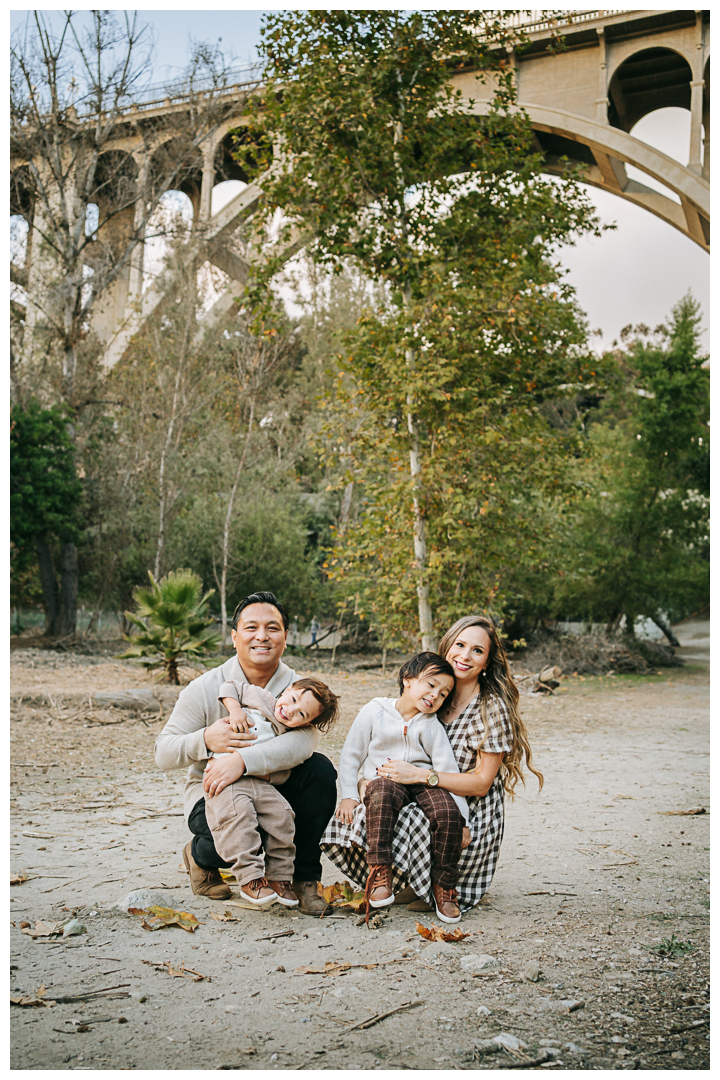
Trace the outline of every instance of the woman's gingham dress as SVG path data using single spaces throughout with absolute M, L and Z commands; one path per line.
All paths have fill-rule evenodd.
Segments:
M 504 830 L 504 792 L 501 778 L 498 774 L 485 797 L 467 797 L 470 819 L 471 843 L 461 854 L 457 891 L 460 908 L 466 912 L 477 904 L 489 887 L 495 870 Z M 428 822 L 419 807 L 413 803 L 401 810 L 393 843 L 393 887 L 396 892 L 410 885 L 418 896 L 431 904 L 431 840 Z M 478 748 L 489 753 L 509 752 L 512 747 L 512 733 L 506 707 L 498 698 L 488 704 L 488 734 L 485 738 L 480 710 L 480 700 L 476 697 L 446 729 L 460 772 L 467 772 L 476 765 Z M 332 818 L 321 840 L 321 848 L 349 879 L 364 888 L 367 879 L 365 809 L 362 804 L 355 809 L 352 825 L 346 825 Z

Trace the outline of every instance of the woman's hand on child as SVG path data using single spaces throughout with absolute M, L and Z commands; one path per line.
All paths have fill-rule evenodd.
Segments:
M 347 798 L 342 800 L 339 804 L 336 811 L 336 817 L 341 823 L 351 824 L 353 819 L 353 813 L 355 808 L 360 805 L 358 801 L 354 799 Z
M 226 717 L 221 717 L 212 724 L 206 727 L 203 733 L 205 744 L 208 750 L 215 753 L 225 753 L 251 745 L 256 740 L 256 735 L 234 731 Z
M 469 846 L 471 841 L 471 836 L 470 829 L 466 826 L 464 826 L 462 836 L 461 849 L 463 850 Z
M 407 762 L 399 760 L 389 760 L 377 769 L 378 776 L 382 776 L 403 784 L 413 784 L 425 782 L 428 773 L 428 769 L 422 769 Z
M 212 797 L 220 792 L 226 787 L 241 777 L 245 770 L 245 763 L 240 753 L 233 753 L 227 757 L 217 758 L 211 758 L 204 770 L 203 790 Z

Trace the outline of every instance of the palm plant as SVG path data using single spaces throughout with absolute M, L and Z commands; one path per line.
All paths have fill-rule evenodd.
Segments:
M 208 629 L 213 621 L 207 614 L 208 600 L 215 590 L 210 590 L 203 595 L 201 579 L 189 569 L 181 569 L 169 572 L 157 582 L 149 570 L 150 587 L 137 586 L 132 592 L 136 607 L 134 614 L 126 611 L 126 617 L 138 630 L 134 635 L 124 635 L 132 646 L 118 658 L 149 658 L 143 662 L 147 668 L 160 668 L 166 682 L 180 684 L 178 665 L 181 659 L 196 660 L 216 650 L 219 644 L 219 636 Z

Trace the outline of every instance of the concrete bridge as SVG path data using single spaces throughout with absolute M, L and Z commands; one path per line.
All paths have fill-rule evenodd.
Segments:
M 570 12 L 553 21 L 542 14 L 522 24 L 530 43 L 507 58 L 515 70 L 518 100 L 530 117 L 537 149 L 542 153 L 546 172 L 562 175 L 568 161 L 581 167 L 585 181 L 647 209 L 709 251 L 709 173 L 710 127 L 709 65 L 710 41 L 709 11 L 681 10 L 592 11 Z M 247 226 L 262 194 L 260 183 L 249 184 L 216 214 L 211 213 L 213 187 L 226 180 L 248 181 L 232 158 L 230 130 L 243 124 L 246 100 L 259 83 L 242 79 L 224 90 L 226 115 L 204 144 L 200 156 L 179 187 L 192 201 L 196 231 L 194 258 L 207 259 L 227 275 L 225 291 L 208 315 L 210 321 L 231 307 L 247 281 L 252 255 L 246 242 Z M 111 368 L 123 355 L 133 335 L 162 301 L 168 286 L 159 281 L 143 292 L 142 257 L 135 259 L 94 318 L 94 327 L 106 344 L 104 363 Z M 115 152 L 125 154 L 134 174 L 148 167 L 146 126 L 153 126 L 155 152 L 171 152 L 172 119 L 188 107 L 186 96 L 166 88 L 127 107 Z M 690 136 L 686 166 L 649 146 L 631 133 L 636 123 L 648 114 L 671 105 L 690 111 Z M 454 76 L 452 83 L 474 102 L 473 109 L 480 116 L 486 111 L 493 87 L 483 88 L 469 72 Z M 627 165 L 644 172 L 648 184 L 627 177 Z M 31 293 L 32 262 L 25 276 Z M 163 118 L 167 118 L 167 140 L 163 142 Z

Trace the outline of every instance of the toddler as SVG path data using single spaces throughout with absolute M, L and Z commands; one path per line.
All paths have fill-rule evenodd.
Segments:
M 351 823 L 354 811 L 359 804 L 358 773 L 368 782 L 362 798 L 365 806 L 368 863 L 370 870 L 366 888 L 366 907 L 380 908 L 392 904 L 395 898 L 392 888 L 392 843 L 400 810 L 414 800 L 429 820 L 432 839 L 432 887 L 438 917 L 445 922 L 459 922 L 461 917 L 455 892 L 464 826 L 470 817 L 465 799 L 438 788 L 438 772 L 459 772 L 447 733 L 435 714 L 454 687 L 454 673 L 450 664 L 434 652 L 421 652 L 405 663 L 399 671 L 398 682 L 401 695 L 398 699 L 375 698 L 362 708 L 352 725 L 342 749 L 339 766 L 341 797 L 335 816 L 342 822 Z M 406 762 L 429 771 L 424 783 L 402 784 L 376 773 L 388 759 Z
M 299 902 L 292 888 L 295 852 L 294 837 L 294 814 L 290 805 L 273 785 L 285 783 L 290 774 L 285 770 L 265 777 L 241 777 L 213 796 L 206 793 L 206 816 L 218 854 L 229 863 L 240 886 L 241 897 L 259 908 L 275 902 L 290 907 L 298 906 Z M 276 699 L 268 690 L 245 683 L 229 681 L 221 685 L 217 696 L 229 711 L 229 721 L 234 730 L 254 733 L 259 743 L 291 729 L 311 725 L 325 731 L 335 722 L 338 710 L 338 699 L 327 685 L 314 678 L 304 678 L 295 682 Z M 265 859 L 260 853 L 264 842 Z

